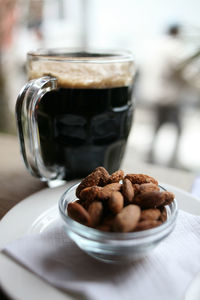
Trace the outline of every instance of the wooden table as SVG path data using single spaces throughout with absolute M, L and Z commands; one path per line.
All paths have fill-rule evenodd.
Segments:
M 39 190 L 45 187 L 46 185 L 30 175 L 26 170 L 24 165 L 20 156 L 20 152 L 18 143 L 18 139 L 15 137 L 0 134 L 0 219 L 4 216 L 9 209 L 15 205 L 20 201 L 26 197 Z
M 34 178 L 27 172 L 20 156 L 18 141 L 16 137 L 0 134 L 0 219 L 15 205 L 22 200 L 33 193 L 40 190 L 46 186 L 46 184 L 39 181 L 38 179 Z M 132 148 L 128 147 L 122 166 L 122 169 L 126 170 L 126 172 L 139 173 L 145 173 L 153 176 L 161 182 L 164 182 L 181 188 L 186 191 L 190 191 L 192 183 L 195 177 L 195 174 L 156 166 L 145 164 L 138 160 Z M 0 299 L 8 299 L 0 289 Z

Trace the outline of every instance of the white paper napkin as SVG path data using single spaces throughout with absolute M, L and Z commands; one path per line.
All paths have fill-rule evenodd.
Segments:
M 90 257 L 79 249 L 66 235 L 62 226 L 62 221 L 58 221 L 54 227 L 41 234 L 27 236 L 8 245 L 3 251 L 8 255 L 54 286 L 63 290 L 73 292 L 77 299 L 81 294 L 81 299 L 102 300 L 119 300 L 134 299 L 147 300 L 151 299 L 156 300 L 174 300 L 182 299 L 185 292 L 192 279 L 200 269 L 200 217 L 179 211 L 177 223 L 174 231 L 166 240 L 162 242 L 144 259 L 128 266 L 123 266 L 111 265 L 99 262 Z

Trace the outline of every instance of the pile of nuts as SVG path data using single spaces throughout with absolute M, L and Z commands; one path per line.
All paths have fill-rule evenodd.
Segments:
M 108 232 L 133 232 L 149 229 L 160 225 L 167 220 L 167 211 L 165 206 L 170 204 L 174 199 L 174 194 L 167 191 L 161 191 L 156 180 L 152 177 L 144 174 L 128 174 L 124 176 L 124 172 L 121 170 L 116 171 L 111 175 L 102 167 L 97 167 L 94 171 L 81 181 L 76 190 L 76 195 L 78 199 L 74 202 L 69 203 L 67 207 L 67 213 L 72 219 L 84 225 Z

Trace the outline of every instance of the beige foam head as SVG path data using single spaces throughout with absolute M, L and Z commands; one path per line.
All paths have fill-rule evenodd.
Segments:
M 104 63 L 100 63 L 68 62 L 63 60 L 59 61 L 29 60 L 28 65 L 28 73 L 29 79 L 33 79 L 42 77 L 48 75 L 57 78 L 58 82 L 58 86 L 68 88 L 103 88 L 114 87 L 129 86 L 133 81 L 135 71 L 134 70 L 134 65 L 132 61 L 120 62 Z

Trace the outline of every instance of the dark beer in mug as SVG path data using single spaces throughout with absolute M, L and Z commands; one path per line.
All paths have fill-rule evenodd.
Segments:
M 134 78 L 134 65 L 132 56 L 129 52 L 99 53 L 90 51 L 72 52 L 64 49 L 44 50 L 28 53 L 28 75 L 30 80 L 23 89 L 19 95 L 16 107 L 21 150 L 27 169 L 34 175 L 48 181 L 58 179 L 70 180 L 86 176 L 98 166 L 103 166 L 111 173 L 120 168 L 132 122 L 133 114 L 133 101 L 132 97 Z
M 123 86 L 121 87 L 93 88 L 60 88 L 56 91 L 52 91 L 46 94 L 38 105 L 38 121 L 43 159 L 47 166 L 55 164 L 59 167 L 63 167 L 64 177 L 66 179 L 80 178 L 87 175 L 98 166 L 103 166 L 112 173 L 119 168 L 125 149 L 129 132 L 131 127 L 133 111 L 132 98 L 132 86 Z

